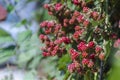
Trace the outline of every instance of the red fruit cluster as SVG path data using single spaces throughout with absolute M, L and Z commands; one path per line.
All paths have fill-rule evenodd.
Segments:
M 72 48 L 70 49 L 70 53 L 73 63 L 68 66 L 68 70 L 71 72 L 77 71 L 77 69 L 73 69 L 76 67 L 73 68 L 73 64 L 76 64 L 73 62 L 77 61 L 75 62 L 80 62 L 78 63 L 80 68 L 82 69 L 80 69 L 82 73 L 83 72 L 84 72 L 86 68 L 94 70 L 92 69 L 94 68 L 95 69 L 96 64 L 95 66 L 96 62 L 97 59 L 104 60 L 104 56 L 105 56 L 103 52 L 102 54 L 103 50 L 100 46 L 96 45 L 93 41 L 91 41 L 87 43 L 86 44 L 84 40 L 84 42 L 82 41 L 78 44 L 77 49 L 78 47 L 77 51 L 78 50 L 77 52 L 76 50 Z
M 92 41 L 94 40 L 92 38 L 90 41 L 86 42 L 86 39 L 85 39 L 88 32 L 87 31 L 91 26 L 93 30 L 94 33 L 95 27 L 92 27 L 92 24 L 90 20 L 97 21 L 101 19 L 100 17 L 99 19 L 99 12 L 94 11 L 86 6 L 86 4 L 84 0 L 80 1 L 81 0 L 72 0 L 73 4 L 81 6 L 82 10 L 80 11 L 74 10 L 74 11 L 67 7 L 67 6 L 60 3 L 52 4 L 46 4 L 45 3 L 44 8 L 47 9 L 49 14 L 55 17 L 56 17 L 57 20 L 45 21 L 43 21 L 40 25 L 43 31 L 43 34 L 40 34 L 40 38 L 41 40 L 45 45 L 46 46 L 42 48 L 43 54 L 43 56 L 53 56 L 58 55 L 56 56 L 61 56 L 65 53 L 69 52 L 72 60 L 72 62 L 69 66 L 68 64 L 68 70 L 71 72 L 75 72 L 73 71 L 80 73 L 84 72 L 86 69 L 86 68 L 90 69 L 94 69 L 97 67 L 93 66 L 96 64 L 97 59 L 104 60 L 104 58 L 103 49 Z M 66 47 L 69 43 L 71 46 L 71 48 L 68 52 L 66 48 Z M 73 48 L 73 46 L 76 46 L 76 48 Z M 98 32 L 97 30 L 96 32 Z
M 78 58 L 80 54 L 74 49 L 73 48 L 71 49 L 70 50 L 71 59 L 74 60 Z

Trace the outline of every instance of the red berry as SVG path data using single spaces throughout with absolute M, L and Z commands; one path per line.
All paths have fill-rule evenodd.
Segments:
M 87 46 L 85 43 L 86 42 L 80 42 L 77 47 L 78 49 L 78 50 L 82 51 L 86 51 L 88 47 Z
M 86 52 L 82 52 L 82 56 L 83 58 L 88 56 L 88 53 Z
M 44 4 L 43 8 L 44 7 L 46 9 L 50 8 L 49 7 L 49 4 Z
M 95 54 L 93 53 L 94 54 L 90 54 L 89 58 L 92 59 L 96 58 L 95 57 Z
M 61 3 L 57 3 L 56 5 L 55 3 L 55 9 L 56 11 L 60 11 L 62 7 L 62 4 Z
M 47 21 L 43 21 L 40 25 L 40 27 L 46 27 L 48 23 Z
M 99 53 L 103 50 L 102 49 L 100 46 L 96 46 L 95 48 L 95 52 L 98 53 Z
M 96 44 L 92 41 L 88 43 L 88 47 L 91 48 L 93 48 L 95 45 Z
M 80 12 L 76 11 L 74 11 L 73 16 L 77 17 L 78 16 L 80 15 Z
M 50 54 L 48 52 L 44 52 L 41 54 L 45 57 L 49 56 Z
M 69 38 L 67 37 L 63 37 L 61 38 L 62 40 L 65 44 L 69 44 L 71 42 Z
M 84 65 L 87 65 L 89 63 L 89 59 L 84 58 L 82 61 L 83 66 Z
M 83 24 L 86 28 L 89 24 L 89 21 L 88 20 L 84 20 Z
M 92 13 L 91 13 L 93 18 L 96 19 L 98 16 L 98 12 L 93 11 Z
M 75 26 L 75 31 L 76 31 L 80 30 L 80 26 Z
M 83 12 L 87 13 L 89 10 L 89 8 L 87 7 L 83 7 Z
M 80 1 L 78 0 L 72 0 L 75 5 L 79 5 L 80 3 Z
M 84 16 L 83 15 L 79 15 L 77 18 L 78 23 L 79 22 L 83 22 L 84 18 Z
M 68 66 L 68 70 L 71 74 L 75 69 L 75 64 L 73 63 L 71 64 L 69 64 Z
M 90 68 L 92 68 L 94 66 L 94 62 L 93 61 L 89 61 L 88 65 L 86 65 Z
M 75 50 L 72 48 L 70 49 L 70 53 L 72 60 L 74 60 L 79 57 L 79 53 Z
M 48 22 L 47 27 L 49 28 L 53 27 L 55 23 L 53 21 L 49 21 L 51 22 Z

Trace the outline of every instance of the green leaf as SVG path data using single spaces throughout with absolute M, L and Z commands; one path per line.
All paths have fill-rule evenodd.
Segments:
M 29 69 L 33 69 L 37 68 L 38 64 L 39 66 L 40 61 L 42 58 L 42 56 L 41 55 L 37 55 L 37 57 L 36 55 L 30 63 L 28 67 Z
M 24 18 L 21 22 L 22 25 L 25 25 L 27 22 L 26 18 L 25 20 Z
M 105 80 L 119 80 L 120 78 L 120 59 L 115 59 L 114 57 L 114 63 L 112 64 L 112 68 L 109 72 L 108 77 L 109 78 Z
M 64 79 L 62 80 L 68 80 L 68 79 L 70 75 L 69 71 L 68 70 L 64 76 Z
M 26 72 L 25 76 L 23 80 L 36 80 L 36 75 L 37 75 L 35 70 L 31 70 L 31 71 Z
M 111 51 L 111 40 L 107 41 L 106 40 L 105 46 L 105 50 L 106 60 L 109 55 Z
M 30 38 L 23 39 L 25 40 L 19 44 L 19 48 L 20 54 L 18 56 L 18 63 L 20 66 L 20 67 L 24 66 L 28 68 L 34 68 L 38 65 L 40 60 L 42 56 L 39 54 L 41 53 L 40 48 L 41 44 L 40 46 L 40 42 L 37 36 L 37 34 L 33 34 Z
M 98 21 L 93 20 L 89 21 L 92 23 L 92 26 L 96 26 L 102 24 L 102 22 L 105 20 L 103 19 L 102 19 Z
M 58 68 L 61 70 L 66 70 L 67 68 L 67 64 L 71 62 L 71 60 L 69 54 L 64 55 L 62 58 L 59 59 L 58 64 Z
M 3 36 L 10 36 L 10 34 L 6 31 L 0 28 L 0 37 Z
M 9 36 L 7 37 L 0 37 L 0 48 L 4 47 L 4 46 L 8 47 L 5 45 L 13 44 L 14 43 L 13 39 Z
M 3 49 L 1 50 L 0 51 L 0 64 L 4 63 L 5 62 L 11 58 L 14 54 L 14 50 L 12 49 L 9 50 Z
M 0 48 L 4 48 L 10 46 L 12 44 L 13 46 L 14 42 L 13 39 L 8 32 L 2 29 L 0 29 Z
M 26 30 L 28 31 L 24 31 L 18 34 L 18 36 L 17 40 L 18 44 L 19 44 L 23 43 L 26 39 L 30 39 L 31 35 L 32 35 L 32 31 L 30 30 Z
M 7 6 L 7 11 L 10 12 L 14 9 L 14 6 L 10 4 Z
M 36 51 L 37 50 L 33 49 L 31 50 L 30 50 L 26 52 L 21 53 L 18 57 L 18 62 L 20 65 L 21 66 L 23 65 L 21 64 L 26 65 L 27 62 L 35 56 Z

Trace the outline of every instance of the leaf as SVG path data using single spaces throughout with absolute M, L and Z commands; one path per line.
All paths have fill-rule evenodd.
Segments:
M 69 54 L 64 55 L 62 58 L 59 59 L 58 64 L 58 68 L 61 70 L 66 70 L 67 68 L 67 64 L 71 62 L 71 60 Z
M 33 50 L 30 50 L 26 52 L 21 53 L 18 57 L 18 63 L 21 65 L 19 66 L 23 66 L 20 64 L 26 65 L 26 64 L 30 59 L 34 57 L 36 52 L 35 49 L 31 49 Z
M 25 20 L 24 18 L 21 22 L 22 25 L 25 25 L 27 22 L 26 18 Z
M 25 76 L 23 80 L 36 80 L 36 75 L 37 75 L 35 70 L 31 70 L 31 71 L 26 72 Z
M 19 63 L 20 67 L 25 66 L 28 68 L 32 68 L 36 67 L 39 63 L 40 60 L 42 56 L 39 54 L 41 53 L 40 48 L 40 42 L 37 36 L 37 34 L 34 34 L 30 37 L 32 38 L 27 38 L 22 42 L 19 44 L 19 48 L 20 54 L 18 56 L 18 65 Z M 39 55 L 41 56 L 38 56 Z M 24 65 L 21 65 L 22 64 Z
M 75 10 L 75 8 L 76 6 L 72 4 L 70 0 L 68 1 L 67 2 L 68 5 L 67 5 L 70 9 Z
M 7 6 L 7 11 L 10 12 L 14 9 L 14 6 L 10 4 Z
M 0 51 L 0 64 L 4 63 L 5 62 L 11 58 L 14 54 L 14 53 L 13 49 L 8 50 L 4 49 L 3 49 L 1 50 Z
M 10 36 L 6 37 L 0 37 L 0 48 L 4 48 L 12 45 L 16 45 L 15 44 L 13 40 Z
M 0 28 L 0 37 L 3 36 L 10 36 L 10 34 L 6 31 Z
M 101 24 L 104 20 L 105 19 L 102 19 L 98 21 L 93 20 L 89 21 L 92 23 L 92 26 L 96 26 Z
M 106 60 L 109 55 L 111 51 L 111 41 L 109 40 L 110 41 L 106 41 L 105 46 L 105 50 Z
M 62 80 L 68 80 L 68 79 L 70 75 L 69 71 L 68 70 L 64 76 L 64 79 Z
M 26 39 L 30 39 L 31 35 L 32 35 L 32 31 L 30 30 L 26 30 L 28 31 L 24 31 L 18 34 L 17 43 L 20 44 L 26 40 Z
M 120 78 L 120 59 L 115 59 L 114 57 L 114 63 L 112 64 L 112 68 L 109 72 L 108 79 L 106 80 L 119 80 Z
M 37 57 L 36 55 L 30 63 L 28 67 L 30 69 L 38 68 L 36 67 L 39 65 L 40 61 L 42 58 L 42 56 L 41 55 L 37 55 Z
M 4 48 L 10 46 L 15 45 L 15 41 L 14 43 L 13 39 L 8 32 L 2 29 L 0 29 L 0 48 Z

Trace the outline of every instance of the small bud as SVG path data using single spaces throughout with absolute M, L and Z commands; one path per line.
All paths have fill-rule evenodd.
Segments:
M 92 68 L 94 66 L 94 62 L 93 61 L 89 61 L 88 65 L 86 65 L 90 68 Z
M 84 58 L 82 61 L 83 66 L 84 65 L 88 65 L 89 61 L 89 59 Z
M 92 41 L 88 43 L 88 47 L 91 48 L 93 48 L 95 45 L 96 44 Z
M 74 11 L 73 16 L 78 17 L 80 14 L 80 12 L 76 11 Z
M 83 24 L 86 28 L 89 24 L 89 21 L 87 20 L 86 19 L 83 23 Z
M 104 60 L 105 56 L 104 53 L 100 53 L 99 55 L 99 59 L 102 60 Z
M 75 68 L 75 64 L 73 63 L 68 65 L 68 70 L 70 73 L 74 72 Z
M 96 46 L 95 48 L 95 52 L 98 53 L 99 53 L 103 50 L 102 49 L 100 46 Z
M 44 4 L 43 8 L 44 7 L 46 9 L 50 8 L 49 7 L 49 4 Z
M 57 3 L 56 5 L 55 3 L 55 9 L 56 11 L 60 11 L 62 7 L 62 4 L 61 3 Z
M 86 52 L 82 52 L 82 57 L 84 58 L 88 56 L 88 53 Z
M 89 8 L 87 7 L 83 7 L 83 12 L 87 13 L 89 10 Z
M 80 26 L 75 26 L 75 31 L 76 31 L 80 30 Z

